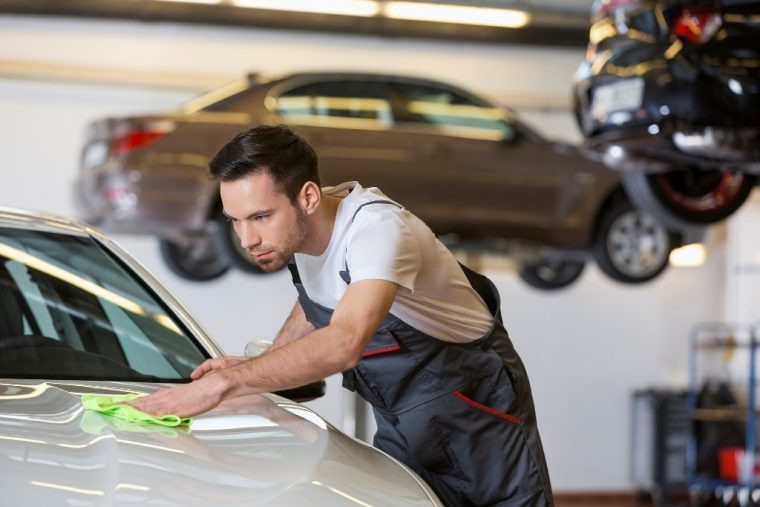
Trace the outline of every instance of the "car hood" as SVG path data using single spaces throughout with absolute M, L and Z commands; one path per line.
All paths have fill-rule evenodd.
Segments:
M 100 506 L 154 505 L 183 506 L 275 505 L 279 506 L 404 505 L 434 505 L 419 479 L 386 455 L 335 430 L 306 407 L 274 395 L 253 395 L 226 401 L 211 412 L 195 418 L 191 428 L 183 429 L 125 422 L 82 408 L 80 394 L 91 393 L 107 394 L 148 393 L 160 385 L 111 382 L 2 380 L 0 384 L 0 488 L 3 492 L 2 504 L 35 506 L 77 505 Z

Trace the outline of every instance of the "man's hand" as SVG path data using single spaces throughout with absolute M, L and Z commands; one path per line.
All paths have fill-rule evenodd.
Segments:
M 394 282 L 373 279 L 354 282 L 349 285 L 344 296 L 335 309 L 329 325 L 267 352 L 257 358 L 231 357 L 207 360 L 192 372 L 193 382 L 134 400 L 128 404 L 151 415 L 174 415 L 185 417 L 203 413 L 217 406 L 223 399 L 247 395 L 293 388 L 307 384 L 352 367 L 358 363 L 367 344 L 388 313 L 395 298 L 398 287 Z
M 161 390 L 147 396 L 141 397 L 128 403 L 127 404 L 141 411 L 155 416 L 174 415 L 182 417 L 189 417 L 206 412 L 214 408 L 223 400 L 224 382 L 220 375 L 210 375 L 199 380 L 172 388 Z
M 191 373 L 191 377 L 193 380 L 197 380 L 210 373 L 239 364 L 251 358 L 242 356 L 228 356 L 228 357 L 209 359 L 205 361 L 200 365 Z

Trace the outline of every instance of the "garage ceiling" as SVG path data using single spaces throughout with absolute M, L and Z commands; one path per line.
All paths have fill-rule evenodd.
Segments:
M 585 46 L 587 40 L 588 18 L 591 0 L 492 0 L 472 1 L 436 0 L 429 2 L 412 0 L 182 0 L 0 0 L 0 13 L 28 14 L 182 22 L 201 24 L 249 26 L 329 32 L 358 33 L 391 37 L 416 37 L 487 42 L 579 47 Z M 513 18 L 508 16 L 515 16 L 528 22 L 522 27 L 498 26 L 502 17 L 508 26 Z M 444 10 L 453 11 L 453 19 L 439 16 Z M 470 15 L 481 16 L 481 20 L 467 20 Z M 342 14 L 344 6 L 353 14 Z

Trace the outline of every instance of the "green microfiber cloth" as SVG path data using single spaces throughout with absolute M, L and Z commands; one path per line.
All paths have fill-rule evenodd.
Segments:
M 152 424 L 170 427 L 189 427 L 192 422 L 192 418 L 187 417 L 183 418 L 175 415 L 165 415 L 161 417 L 152 416 L 127 405 L 121 405 L 121 403 L 125 403 L 133 400 L 141 396 L 140 394 L 132 394 L 112 396 L 106 395 L 84 394 L 81 396 L 83 407 L 87 410 L 93 410 L 103 414 L 135 423 Z
M 90 410 L 85 410 L 82 414 L 80 421 L 80 427 L 84 432 L 99 436 L 104 434 L 104 430 L 108 429 L 110 433 L 116 432 L 120 433 L 124 432 L 158 434 L 170 438 L 176 438 L 181 433 L 190 432 L 190 428 L 183 428 L 169 427 L 153 424 L 137 423 L 128 421 L 123 419 L 119 419 Z

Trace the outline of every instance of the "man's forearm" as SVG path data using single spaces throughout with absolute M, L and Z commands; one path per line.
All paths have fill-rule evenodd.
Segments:
M 382 280 L 362 280 L 349 285 L 344 296 L 333 313 L 329 325 L 304 335 L 304 328 L 294 325 L 299 322 L 303 325 L 307 321 L 299 304 L 288 320 L 295 327 L 282 330 L 283 339 L 294 338 L 289 342 L 267 353 L 226 368 L 219 368 L 214 375 L 204 375 L 190 383 L 159 391 L 130 402 L 131 406 L 148 413 L 157 415 L 174 414 L 185 416 L 196 415 L 210 410 L 226 399 L 248 394 L 276 391 L 305 385 L 354 366 L 358 364 L 367 345 L 382 322 L 386 318 L 395 298 L 398 287 L 395 283 Z
M 216 386 L 218 395 L 223 399 L 248 394 L 293 388 L 308 384 L 353 367 L 360 361 L 367 344 L 381 323 L 387 316 L 396 294 L 398 286 L 394 283 L 382 280 L 364 280 L 350 284 L 335 310 L 328 325 L 258 357 L 219 372 L 212 381 L 220 381 Z
M 300 303 L 297 300 L 293 309 L 275 338 L 271 350 L 275 349 L 301 338 L 314 330 L 314 327 L 306 318 Z
M 220 371 L 216 378 L 221 384 L 222 398 L 229 398 L 254 393 L 269 392 L 294 388 L 317 381 L 354 366 L 356 359 L 356 351 L 364 348 L 356 345 L 356 341 L 350 333 L 332 326 L 327 326 L 258 357 L 232 367 Z

